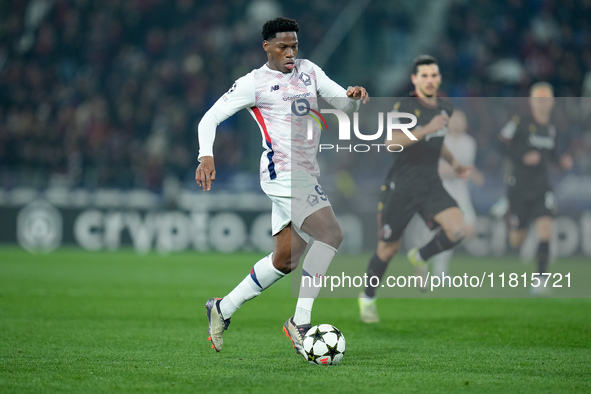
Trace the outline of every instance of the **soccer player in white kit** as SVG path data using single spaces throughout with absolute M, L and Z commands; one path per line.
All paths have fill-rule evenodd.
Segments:
M 244 280 L 223 298 L 210 298 L 205 305 L 209 322 L 209 339 L 216 351 L 221 351 L 223 344 L 222 334 L 229 326 L 231 316 L 245 302 L 259 295 L 265 289 L 296 268 L 310 238 L 314 240 L 307 253 L 303 263 L 303 276 L 323 277 L 344 237 L 328 199 L 317 182 L 319 171 L 316 158 L 321 129 L 315 127 L 312 141 L 296 141 L 292 135 L 292 122 L 306 122 L 308 117 L 292 118 L 301 114 L 301 110 L 313 110 L 317 96 L 325 97 L 328 102 L 346 112 L 358 110 L 359 100 L 365 104 L 370 98 L 364 87 L 356 86 L 345 89 L 327 77 L 319 67 L 306 59 L 296 59 L 298 48 L 297 34 L 299 27 L 295 20 L 281 17 L 266 22 L 262 30 L 263 48 L 267 54 L 268 63 L 237 80 L 228 92 L 221 97 L 204 116 L 198 126 L 200 150 L 198 158 L 200 163 L 196 171 L 196 183 L 208 192 L 215 178 L 213 146 L 217 125 L 241 109 L 248 109 L 260 128 L 265 150 L 261 156 L 260 173 L 261 187 L 272 201 L 272 230 L 275 244 L 273 252 L 256 263 Z M 285 322 L 283 330 L 291 340 L 296 351 L 306 358 L 302 338 L 311 326 L 311 309 L 321 287 L 301 288 L 294 315 Z
M 466 116 L 462 111 L 456 110 L 451 117 L 448 124 L 448 133 L 445 138 L 444 143 L 448 149 L 458 161 L 465 165 L 471 166 L 471 170 L 469 179 L 477 185 L 481 186 L 483 182 L 483 175 L 474 166 L 477 149 L 477 144 L 475 139 L 466 132 L 467 128 L 467 121 Z M 456 201 L 463 215 L 464 219 L 465 242 L 469 242 L 470 237 L 474 235 L 476 228 L 477 216 L 472 202 L 469 188 L 466 180 L 460 178 L 455 175 L 451 166 L 442 160 L 439 161 L 439 172 L 442 179 L 443 186 Z M 453 249 L 441 252 L 433 257 L 433 275 L 440 276 L 444 273 L 449 274 L 449 263 L 453 254 Z

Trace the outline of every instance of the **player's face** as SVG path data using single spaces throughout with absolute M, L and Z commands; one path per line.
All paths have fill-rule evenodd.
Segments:
M 269 68 L 286 73 L 292 72 L 297 55 L 298 49 L 298 45 L 297 34 L 294 32 L 282 32 L 275 35 L 277 36 L 269 41 L 263 41 L 263 45 L 264 49 L 267 53 L 268 59 L 268 64 Z
M 441 83 L 441 76 L 438 65 L 434 64 L 427 65 L 419 65 L 416 73 L 411 76 L 412 83 L 414 84 L 416 93 L 420 97 L 434 97 L 437 95 L 438 89 Z
M 554 96 L 552 90 L 545 87 L 540 87 L 532 91 L 530 97 L 530 103 L 532 110 L 532 112 L 537 113 L 549 114 L 554 106 Z

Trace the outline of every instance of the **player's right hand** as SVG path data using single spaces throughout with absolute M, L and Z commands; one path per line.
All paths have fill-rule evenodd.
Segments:
M 349 97 L 359 99 L 361 100 L 363 104 L 367 104 L 369 100 L 369 95 L 365 88 L 364 88 L 360 86 L 356 86 L 352 87 L 349 87 L 346 92 L 346 95 Z
M 208 191 L 211 190 L 211 184 L 215 179 L 216 173 L 215 169 L 214 160 L 212 156 L 203 156 L 199 165 L 196 170 L 195 178 L 198 186 L 203 188 L 204 191 Z
M 429 134 L 437 131 L 438 130 L 445 128 L 449 119 L 449 117 L 445 115 L 440 114 L 433 117 L 433 118 L 427 125 L 429 132 Z
M 569 155 L 571 154 L 564 154 L 560 159 L 560 165 L 563 170 L 567 171 L 571 171 L 573 167 L 574 164 L 572 156 Z

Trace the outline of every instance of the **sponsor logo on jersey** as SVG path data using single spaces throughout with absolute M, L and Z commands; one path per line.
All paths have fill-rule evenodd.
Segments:
M 433 133 L 426 135 L 424 139 L 427 143 L 430 139 L 435 138 L 439 138 L 437 137 L 443 138 L 446 136 L 447 132 L 447 127 L 440 129 Z
M 291 109 L 292 113 L 296 115 L 297 116 L 303 116 L 309 114 L 310 104 L 309 100 L 303 99 L 297 99 L 292 102 Z
M 295 95 L 287 96 L 283 96 L 283 101 L 288 101 L 300 98 L 307 97 L 311 96 L 311 92 L 308 92 L 304 93 Z
M 554 148 L 555 142 L 553 137 L 549 136 L 542 136 L 535 134 L 530 134 L 528 140 L 529 143 L 534 147 L 538 149 L 548 149 L 550 150 Z
M 328 127 L 326 121 L 322 115 L 317 111 L 311 108 L 309 100 L 303 99 L 298 99 L 293 101 L 291 106 L 292 112 L 297 116 L 302 116 L 307 115 L 314 119 L 322 130 L 322 123 L 328 131 Z

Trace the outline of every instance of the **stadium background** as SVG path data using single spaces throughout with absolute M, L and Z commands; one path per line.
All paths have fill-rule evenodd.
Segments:
M 582 241 L 591 235 L 591 149 L 591 91 L 591 1 L 512 0 L 502 1 L 479 0 L 311 2 L 262 0 L 215 2 L 183 0 L 102 1 L 76 0 L 4 0 L 0 2 L 0 210 L 2 224 L 0 243 L 19 243 L 28 250 L 51 250 L 62 245 L 77 245 L 89 250 L 114 249 L 131 244 L 139 251 L 171 251 L 192 249 L 204 251 L 270 250 L 268 201 L 258 186 L 258 164 L 261 151 L 259 130 L 245 110 L 219 126 L 215 147 L 217 175 L 213 193 L 200 192 L 193 181 L 198 149 L 196 126 L 204 112 L 241 76 L 265 62 L 259 31 L 264 22 L 280 14 L 295 18 L 301 25 L 299 57 L 312 59 L 340 84 L 364 85 L 374 97 L 397 97 L 412 89 L 409 83 L 410 65 L 416 55 L 427 52 L 438 57 L 444 80 L 441 90 L 451 97 L 503 97 L 526 96 L 531 83 L 542 80 L 552 83 L 575 121 L 560 131 L 559 148 L 573 152 L 576 166 L 571 174 L 552 173 L 563 221 L 561 239 L 577 240 L 564 254 L 591 254 Z M 504 193 L 501 178 L 502 160 L 495 148 L 498 129 L 489 126 L 469 129 L 478 142 L 477 167 L 486 174 L 485 187 L 473 190 L 476 209 L 484 218 L 493 202 Z M 345 173 L 322 182 L 332 201 L 345 204 L 356 181 Z M 373 246 L 374 229 L 368 219 L 359 226 L 344 226 L 361 232 L 362 242 L 350 236 L 343 250 L 357 252 Z M 385 170 L 362 175 L 366 185 L 380 186 Z M 351 212 L 360 216 L 374 212 L 375 204 L 350 204 Z M 506 247 L 489 247 L 485 254 L 503 254 Z

